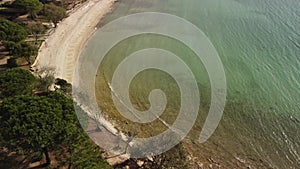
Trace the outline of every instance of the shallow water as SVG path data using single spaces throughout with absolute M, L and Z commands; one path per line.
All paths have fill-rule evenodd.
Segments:
M 101 21 L 100 26 L 118 17 L 133 13 L 149 11 L 170 13 L 184 18 L 196 25 L 207 35 L 219 53 L 225 69 L 228 95 L 224 115 L 216 132 L 206 143 L 192 145 L 191 151 L 202 160 L 212 157 L 221 163 L 223 167 L 233 168 L 239 166 L 250 166 L 254 168 L 297 168 L 300 164 L 300 70 L 300 2 L 296 0 L 188 0 L 166 0 L 162 1 L 156 0 L 120 0 L 115 6 L 114 10 Z M 148 47 L 164 48 L 180 56 L 191 68 L 196 76 L 201 93 L 201 105 L 198 119 L 186 142 L 195 142 L 199 136 L 210 102 L 210 87 L 208 77 L 204 67 L 200 61 L 195 60 L 194 53 L 178 42 L 166 37 L 155 35 L 147 35 L 145 36 L 136 36 L 125 40 L 117 45 L 108 53 L 99 70 L 96 85 L 96 92 L 100 107 L 109 112 L 116 112 L 112 102 L 108 85 L 116 67 L 126 56 L 135 51 Z M 171 124 L 175 119 L 180 101 L 180 93 L 174 80 L 169 76 L 159 71 L 146 71 L 141 73 L 135 78 L 130 87 L 131 100 L 135 108 L 142 110 L 149 108 L 148 95 L 151 90 L 157 88 L 163 89 L 168 97 L 168 103 L 165 114 L 161 117 Z M 132 132 L 146 131 L 147 125 L 131 124 L 135 127 Z M 155 135 L 160 132 L 156 128 L 141 136 Z M 166 129 L 159 122 L 155 122 L 150 126 L 157 126 L 161 129 Z M 116 113 L 112 113 L 111 117 L 120 118 Z M 128 123 L 124 118 L 116 121 Z

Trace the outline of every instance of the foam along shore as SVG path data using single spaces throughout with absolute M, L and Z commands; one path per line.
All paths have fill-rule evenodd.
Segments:
M 53 70 L 56 78 L 61 78 L 66 80 L 70 83 L 72 83 L 72 77 L 78 56 L 84 45 L 88 39 L 93 33 L 98 23 L 103 16 L 110 11 L 115 0 L 89 0 L 83 4 L 79 7 L 70 12 L 69 17 L 68 17 L 58 24 L 54 31 L 45 41 L 40 48 L 38 55 L 32 67 L 34 70 L 49 69 Z

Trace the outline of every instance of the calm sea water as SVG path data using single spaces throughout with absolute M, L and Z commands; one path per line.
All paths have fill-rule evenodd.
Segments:
M 111 113 L 113 118 L 119 118 L 111 101 L 109 88 L 106 84 L 110 82 L 115 68 L 126 56 L 135 51 L 148 47 L 164 48 L 182 57 L 196 75 L 201 93 L 201 108 L 197 123 L 185 142 L 187 147 L 199 161 L 204 162 L 211 158 L 220 163 L 223 168 L 238 168 L 250 166 L 252 168 L 299 168 L 300 164 L 300 22 L 300 0 L 294 0 L 150 0 L 121 0 L 116 3 L 114 10 L 101 21 L 100 26 L 116 18 L 133 13 L 151 11 L 170 13 L 184 18 L 196 25 L 207 35 L 217 50 L 224 65 L 227 80 L 228 92 L 227 102 L 223 118 L 217 130 L 208 142 L 199 145 L 196 141 L 206 116 L 210 101 L 210 87 L 207 74 L 201 62 L 194 59 L 194 54 L 180 43 L 166 37 L 155 35 L 138 36 L 127 39 L 120 43 L 109 52 L 101 65 L 96 85 L 99 104 L 101 108 Z M 150 90 L 158 87 L 164 90 L 168 97 L 169 101 L 165 114 L 161 117 L 172 123 L 176 116 L 176 110 L 180 102 L 180 95 L 178 87 L 172 78 L 159 71 L 146 71 L 139 74 L 131 84 L 130 92 L 132 102 L 137 109 L 143 110 L 149 108 L 148 95 Z M 147 135 L 153 135 L 160 131 L 153 130 Z M 147 126 L 139 126 L 140 130 L 146 131 Z M 115 120 L 122 123 L 125 119 Z

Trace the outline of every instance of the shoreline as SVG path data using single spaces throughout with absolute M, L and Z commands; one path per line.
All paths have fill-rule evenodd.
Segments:
M 50 35 L 48 36 L 39 49 L 38 55 L 31 67 L 35 73 L 44 70 L 48 70 L 53 71 L 54 77 L 63 79 L 72 84 L 73 78 L 73 73 L 77 60 L 80 55 L 81 51 L 88 40 L 93 34 L 97 30 L 97 26 L 99 22 L 105 15 L 111 11 L 113 4 L 118 0 L 90 0 L 69 11 L 69 16 L 60 22 Z M 89 129 L 94 130 L 99 127 L 96 123 L 101 123 L 102 131 L 92 134 L 92 137 L 106 137 L 111 138 L 119 134 L 112 123 L 102 117 L 103 118 L 96 118 L 91 115 L 91 110 L 78 99 L 73 98 L 76 103 L 79 104 L 82 109 L 87 112 L 90 118 L 89 123 Z M 119 164 L 129 159 L 129 157 L 125 155 L 122 155 L 107 159 L 108 163 L 111 165 Z M 107 156 L 112 156 L 115 154 L 110 151 L 106 151 Z M 95 144 L 102 145 L 97 143 Z
M 89 0 L 69 12 L 69 16 L 59 23 L 50 36 L 48 36 L 39 49 L 38 55 L 35 60 L 31 67 L 37 72 L 44 69 L 50 69 L 54 71 L 55 78 L 60 78 L 65 80 L 70 83 L 72 83 L 72 78 L 77 59 L 79 56 L 82 49 L 90 37 L 95 31 L 96 27 L 99 22 L 107 13 L 111 11 L 112 7 L 116 0 Z

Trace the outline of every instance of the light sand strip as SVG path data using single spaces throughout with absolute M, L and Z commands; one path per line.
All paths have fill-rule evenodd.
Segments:
M 84 45 L 88 39 L 93 33 L 97 24 L 104 15 L 110 11 L 115 0 L 90 0 L 71 12 L 69 17 L 68 17 L 61 22 L 54 31 L 54 33 L 50 35 L 42 45 L 40 49 L 37 57 L 33 65 L 32 64 L 33 69 L 40 70 L 46 68 L 50 68 L 54 69 L 55 77 L 64 79 L 71 83 L 74 69 L 78 56 Z
M 61 22 L 54 31 L 46 40 L 42 45 L 40 49 L 37 57 L 32 67 L 35 70 L 49 69 L 54 70 L 55 76 L 57 78 L 61 78 L 66 80 L 70 83 L 72 83 L 72 77 L 78 56 L 80 52 L 91 35 L 93 34 L 98 23 L 103 16 L 110 11 L 115 0 L 90 0 L 78 8 L 73 10 L 68 17 Z M 112 124 L 108 121 L 102 118 L 103 119 L 97 119 L 97 123 L 102 124 L 104 128 L 101 131 L 93 133 L 91 136 L 97 140 L 114 140 L 115 130 Z M 108 162 L 112 165 L 118 164 L 123 162 L 130 158 L 126 155 L 121 155 L 108 159 Z M 111 156 L 116 153 L 107 152 L 107 156 Z M 95 127 L 96 123 L 94 121 L 93 123 L 88 123 L 95 126 L 88 126 L 90 127 Z M 108 145 L 111 142 L 106 141 Z M 84 105 L 82 108 L 84 109 Z

